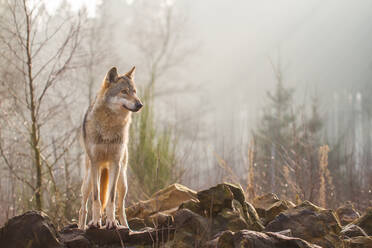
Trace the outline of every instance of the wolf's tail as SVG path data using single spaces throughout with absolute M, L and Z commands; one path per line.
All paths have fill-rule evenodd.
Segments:
M 100 185 L 100 198 L 102 206 L 102 212 L 103 212 L 106 206 L 108 198 L 108 193 L 107 195 L 109 179 L 108 176 L 108 170 L 109 169 L 105 168 L 101 170 Z

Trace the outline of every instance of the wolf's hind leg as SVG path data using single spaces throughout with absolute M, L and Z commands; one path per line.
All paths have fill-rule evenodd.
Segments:
M 87 164 L 86 167 L 85 174 L 81 189 L 82 198 L 81 203 L 81 207 L 79 213 L 79 228 L 81 229 L 85 229 L 86 227 L 86 222 L 88 210 L 88 198 L 91 192 L 92 187 L 91 180 L 91 169 L 89 165 Z M 86 163 L 89 163 L 89 159 L 86 159 Z
M 125 227 L 129 227 L 126 216 L 125 209 L 125 199 L 127 192 L 127 181 L 126 166 L 122 166 L 121 171 L 119 177 L 118 186 L 117 191 L 118 189 L 118 197 L 117 201 L 118 209 L 118 213 L 120 224 Z

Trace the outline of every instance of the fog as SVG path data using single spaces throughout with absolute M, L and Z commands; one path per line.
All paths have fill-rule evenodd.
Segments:
M 205 1 L 185 1 L 181 3 L 189 15 L 189 25 L 194 39 L 200 41 L 200 52 L 190 67 L 193 75 L 198 78 L 205 89 L 204 93 L 215 107 L 227 111 L 232 108 L 239 109 L 249 106 L 255 107 L 260 105 L 265 91 L 272 89 L 275 83 L 271 62 L 275 64 L 280 61 L 284 69 L 285 81 L 299 91 L 305 91 L 309 94 L 328 94 L 332 95 L 333 91 L 352 88 L 364 83 L 368 83 L 371 75 L 371 43 L 372 29 L 370 24 L 372 20 L 372 1 L 355 1 L 351 5 L 350 1 L 258 1 Z M 241 98 L 241 102 L 236 101 Z

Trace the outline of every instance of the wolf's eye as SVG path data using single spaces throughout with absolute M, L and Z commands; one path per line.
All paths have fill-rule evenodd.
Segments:
M 126 90 L 122 90 L 121 93 L 124 94 L 128 94 L 128 91 Z

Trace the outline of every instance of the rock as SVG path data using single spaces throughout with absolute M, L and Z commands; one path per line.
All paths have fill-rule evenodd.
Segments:
M 68 226 L 63 228 L 60 232 L 61 241 L 69 248 L 81 248 L 88 248 L 92 247 L 92 245 L 89 240 L 85 237 L 85 232 L 82 230 L 77 228 L 77 225 L 70 225 Z
M 247 223 L 249 227 L 250 230 L 260 231 L 264 228 L 258 215 L 255 208 L 249 203 L 245 201 L 245 198 L 243 189 L 239 186 L 233 185 L 234 184 L 225 183 L 229 188 L 232 192 L 234 197 L 233 204 L 234 208 L 239 210 L 244 219 Z M 240 205 L 236 203 L 236 202 L 240 203 Z
M 364 230 L 358 226 L 353 224 L 349 224 L 344 227 L 343 228 L 340 233 L 341 235 L 344 239 L 349 238 L 360 236 L 368 236 Z
M 129 227 L 133 230 L 137 230 L 137 231 L 142 229 L 147 227 L 146 226 L 146 225 L 143 219 L 137 218 L 133 218 L 128 221 L 128 223 Z
M 217 225 L 213 227 L 216 228 L 216 232 L 226 230 L 233 227 L 235 231 L 239 230 L 235 228 L 255 230 L 263 230 L 263 227 L 257 213 L 252 205 L 245 201 L 243 190 L 239 187 L 228 183 L 224 183 L 203 191 L 201 191 L 197 194 L 200 204 L 201 211 L 205 213 L 207 217 L 211 217 Z
M 321 246 L 325 248 L 342 247 L 342 242 L 339 237 L 341 226 L 337 217 L 334 211 L 325 209 L 318 207 L 307 201 L 306 201 L 296 207 L 289 209 L 281 213 L 277 216 L 265 227 L 265 231 L 276 232 L 288 229 L 292 231 L 293 236 Z
M 156 228 L 163 227 L 167 227 L 172 225 L 174 221 L 173 216 L 160 212 L 158 213 L 156 213 L 145 218 L 145 222 L 146 226 L 153 227 L 158 227 Z
M 91 248 L 92 246 L 92 245 L 86 237 L 81 235 L 79 235 L 69 240 L 66 240 L 65 244 L 66 244 L 68 248 Z
M 202 247 L 207 242 L 209 233 L 209 224 L 208 219 L 197 214 L 187 209 L 180 209 L 175 213 L 174 218 L 175 232 L 173 241 L 170 241 L 171 247 Z
M 200 202 L 200 205 L 203 211 L 205 211 L 211 216 L 215 216 L 225 208 L 233 209 L 232 208 L 232 201 L 234 198 L 234 196 L 232 192 L 229 187 L 225 184 L 218 184 L 217 186 L 201 191 L 197 193 L 197 196 Z
M 309 243 L 303 240 L 298 238 L 288 237 L 281 234 L 269 232 L 267 233 L 246 230 L 242 230 L 235 233 L 230 231 L 226 231 L 219 237 L 217 245 L 218 248 L 225 248 L 244 247 L 267 248 L 320 248 L 319 246 Z
M 340 220 L 341 225 L 346 225 L 350 223 L 356 219 L 360 217 L 360 215 L 355 209 L 352 203 L 350 202 L 346 202 L 343 206 L 339 207 L 336 211 L 336 213 L 338 216 Z
M 129 239 L 129 229 L 127 228 L 123 228 L 115 230 L 114 229 L 110 230 L 104 229 L 105 228 L 99 229 L 93 228 L 95 229 L 87 229 L 85 233 L 85 235 L 92 243 L 97 244 L 102 246 L 105 245 L 121 244 L 121 242 L 128 241 Z
M 372 246 L 372 236 L 367 237 L 365 236 L 357 236 L 359 237 L 354 237 L 350 239 L 345 240 L 344 244 L 345 244 L 344 248 L 371 248 Z
M 161 190 L 152 195 L 150 199 L 146 201 L 142 201 L 134 205 L 127 208 L 126 213 L 128 220 L 135 218 L 139 218 L 144 219 L 152 214 L 162 211 L 170 210 L 174 211 L 178 208 L 180 204 L 184 202 L 192 199 L 197 200 L 196 192 L 190 189 L 185 186 L 178 184 L 173 184 L 164 189 Z
M 14 248 L 22 247 L 33 248 L 53 248 L 62 247 L 62 244 L 59 239 L 59 236 L 50 220 L 44 213 L 35 211 L 29 211 L 21 215 L 14 217 L 7 222 L 0 230 L 0 241 L 1 247 Z
M 218 237 L 217 247 L 226 248 L 233 248 L 235 247 L 234 236 L 234 232 L 233 232 L 229 230 L 224 232 L 223 232 L 219 238 Z
M 212 234 L 215 234 L 222 231 L 229 230 L 236 232 L 237 231 L 250 228 L 249 224 L 246 221 L 243 217 L 241 213 L 232 209 L 224 209 L 219 213 L 211 220 L 212 226 Z
M 126 228 L 120 228 L 116 230 L 98 229 L 88 229 L 85 231 L 75 228 L 71 229 L 65 229 L 61 234 L 63 242 L 68 248 L 94 247 L 96 248 L 105 247 L 122 247 L 153 246 L 157 247 L 171 239 L 174 232 L 174 228 L 158 229 L 150 228 L 146 228 L 146 230 L 134 232 L 131 231 Z
M 204 215 L 202 208 L 200 206 L 200 202 L 197 200 L 191 199 L 191 200 L 184 202 L 179 206 L 179 209 L 189 209 L 191 211 L 200 215 Z
M 85 231 L 77 228 L 76 224 L 63 228 L 58 234 L 47 216 L 41 212 L 31 211 L 11 219 L 0 230 L 0 247 L 15 248 L 27 247 L 28 248 L 79 248 L 122 247 L 125 243 L 125 247 L 136 246 L 153 246 L 157 247 L 172 239 L 175 231 L 174 227 L 160 228 L 147 228 L 146 230 L 138 232 L 132 232 L 125 228 L 115 230 L 99 229 L 89 229 Z
M 255 208 L 259 216 L 263 221 L 264 226 L 265 225 L 271 221 L 280 213 L 286 210 L 291 207 L 295 207 L 293 203 L 281 200 L 274 194 L 273 193 L 269 193 L 262 196 L 256 197 L 253 201 L 253 205 Z
M 369 236 L 372 236 L 372 207 L 369 207 L 363 215 L 354 221 L 353 220 L 353 224 L 357 225 L 363 229 Z

